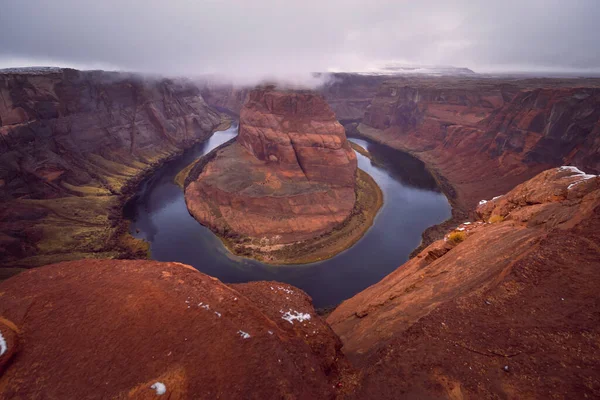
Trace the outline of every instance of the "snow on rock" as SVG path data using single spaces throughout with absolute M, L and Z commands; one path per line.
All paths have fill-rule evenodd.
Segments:
M 577 175 L 580 179 L 570 184 L 567 188 L 567 191 L 571 189 L 575 186 L 587 180 L 592 179 L 598 177 L 598 175 L 587 174 L 576 167 L 572 166 L 562 166 L 558 168 L 558 171 L 563 172 L 571 172 L 575 175 Z M 566 177 L 571 177 L 574 175 L 570 175 Z
M 463 225 L 469 225 L 472 223 L 470 222 L 464 222 Z
M 478 204 L 481 205 L 483 205 L 487 203 L 489 201 L 485 200 L 480 200 Z
M 243 339 L 248 339 L 252 336 L 246 332 L 242 331 L 243 330 L 238 330 L 238 332 L 237 332 L 242 338 Z
M 500 196 L 494 196 L 496 197 L 492 198 L 492 201 L 494 201 L 499 199 L 504 196 L 502 195 L 498 195 Z
M 1 356 L 8 350 L 8 346 L 6 341 L 2 334 L 1 330 L 0 332 L 0 356 Z
M 284 313 L 282 309 L 280 312 L 283 313 L 282 319 L 283 319 L 293 324 L 293 321 L 296 320 L 300 322 L 311 319 L 311 315 L 307 313 L 302 313 L 290 309 L 290 310 Z
M 166 393 L 166 387 L 164 383 L 160 382 L 155 382 L 152 386 L 151 384 L 151 389 L 153 389 L 155 390 L 157 395 L 160 396 Z
M 277 286 L 277 288 L 275 288 L 272 286 L 269 288 L 274 291 L 282 291 L 288 294 L 293 294 L 294 292 L 293 290 L 289 289 L 286 288 L 281 286 Z
M 220 312 L 214 311 L 215 315 L 216 315 L 220 318 L 222 314 Z

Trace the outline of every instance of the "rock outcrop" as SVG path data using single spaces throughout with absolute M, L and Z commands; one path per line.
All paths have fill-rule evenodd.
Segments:
M 132 252 L 123 239 L 124 228 L 120 221 L 123 196 L 141 176 L 168 158 L 179 153 L 196 142 L 206 139 L 221 122 L 221 116 L 206 104 L 195 86 L 183 81 L 159 80 L 127 74 L 59 69 L 43 73 L 31 72 L 0 73 L 0 228 L 0 264 L 5 267 L 31 267 L 62 260 L 89 257 L 119 257 Z
M 365 135 L 389 145 L 409 152 L 421 159 L 453 188 L 446 191 L 457 209 L 466 212 L 474 209 L 479 199 L 492 197 L 505 192 L 550 167 L 566 164 L 573 164 L 588 171 L 600 173 L 600 84 L 598 80 L 532 80 L 526 81 L 485 79 L 431 78 L 433 79 L 391 80 L 381 85 L 377 95 L 366 112 L 359 130 Z
M 596 292 L 600 273 L 600 178 L 571 167 L 560 167 L 545 171 L 500 197 L 481 201 L 477 209 L 479 220 L 465 223 L 441 240 L 435 242 L 381 281 L 341 304 L 327 319 L 344 344 L 343 351 L 364 368 L 363 379 L 357 398 L 491 398 L 592 398 L 600 395 L 600 349 L 597 342 L 600 332 L 597 316 L 600 312 L 600 298 Z
M 224 236 L 258 239 L 262 245 L 276 246 L 304 241 L 329 232 L 349 217 L 355 204 L 356 156 L 346 139 L 344 128 L 337 121 L 333 112 L 321 96 L 310 92 L 283 91 L 266 88 L 252 91 L 240 115 L 239 134 L 236 141 L 213 152 L 204 163 L 200 163 L 191 171 L 185 190 L 186 203 L 190 212 L 198 221 Z
M 333 398 L 351 388 L 348 384 L 341 385 L 353 374 L 339 349 L 341 344 L 333 332 L 316 314 L 309 297 L 299 289 L 276 282 L 259 282 L 228 286 L 183 264 L 150 261 L 83 260 L 61 263 L 31 270 L 0 283 L 0 330 L 8 348 L 0 354 L 0 397 L 4 399 L 18 398 L 95 399 L 149 399 L 153 398 L 184 399 L 246 398 L 251 399 L 281 398 L 298 399 Z

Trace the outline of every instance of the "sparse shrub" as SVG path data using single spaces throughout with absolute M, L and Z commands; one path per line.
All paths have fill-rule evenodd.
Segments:
M 504 221 L 504 217 L 500 215 L 494 215 L 490 217 L 489 222 L 490 223 L 496 223 Z
M 457 244 L 465 240 L 466 239 L 466 235 L 465 232 L 459 231 L 454 231 L 449 234 L 448 239 L 451 242 L 455 244 Z

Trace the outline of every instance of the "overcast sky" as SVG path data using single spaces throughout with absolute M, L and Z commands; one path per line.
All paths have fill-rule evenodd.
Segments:
M 125 70 L 175 75 L 194 75 L 212 73 L 251 79 L 267 76 L 301 75 L 312 71 L 351 70 L 365 71 L 390 61 L 407 64 L 464 66 L 479 72 L 502 71 L 600 71 L 600 0 L 389 0 L 228 0 L 3 0 L 0 15 L 0 68 L 17 66 L 48 65 Z

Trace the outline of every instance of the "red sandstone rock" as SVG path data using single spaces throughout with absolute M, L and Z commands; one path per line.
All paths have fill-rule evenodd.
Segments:
M 349 216 L 355 201 L 355 177 L 357 165 L 356 156 L 346 140 L 344 129 L 337 121 L 334 114 L 320 95 L 312 93 L 260 89 L 252 92 L 240 115 L 239 135 L 236 142 L 215 152 L 213 159 L 190 175 L 192 181 L 186 187 L 186 202 L 191 214 L 199 221 L 219 233 L 264 239 L 266 245 L 274 245 L 305 240 L 330 231 Z
M 593 398 L 600 395 L 600 351 L 594 339 L 600 332 L 596 317 L 600 311 L 597 284 L 600 274 L 600 178 L 578 172 L 573 166 L 550 169 L 518 186 L 503 196 L 480 204 L 477 212 L 485 219 L 462 225 L 455 231 L 465 232 L 466 240 L 454 244 L 448 238 L 435 242 L 381 281 L 342 303 L 327 319 L 344 344 L 344 352 L 364 368 L 362 385 L 355 398 L 497 398 L 540 398 L 561 397 Z M 488 217 L 501 216 L 496 222 L 488 223 Z
M 165 386 L 165 398 L 174 399 L 256 399 L 277 398 L 304 399 L 331 398 L 336 395 L 335 385 L 347 370 L 338 339 L 316 314 L 307 295 L 295 287 L 275 282 L 262 282 L 228 286 L 185 265 L 150 261 L 83 260 L 57 264 L 25 272 L 0 284 L 0 330 L 8 342 L 9 352 L 0 356 L 0 397 L 4 399 L 21 398 L 101 399 L 114 398 L 157 398 L 157 391 L 151 387 L 158 382 Z M 15 351 L 10 364 L 4 362 Z M 6 325 L 16 327 L 18 334 Z M 19 346 L 14 346 L 18 335 Z
M 0 266 L 28 267 L 42 265 L 50 260 L 80 258 L 86 254 L 103 252 L 106 258 L 126 254 L 115 240 L 119 233 L 118 221 L 121 213 L 122 197 L 130 185 L 163 160 L 180 152 L 194 143 L 207 138 L 221 121 L 221 116 L 206 104 L 193 84 L 182 81 L 149 79 L 134 75 L 96 71 L 85 72 L 67 69 L 40 73 L 0 73 Z M 43 241 L 48 236 L 54 236 L 50 241 Z
M 420 158 L 451 184 L 454 190 L 454 205 L 464 210 L 473 210 L 478 201 L 503 193 L 547 168 L 564 164 L 574 164 L 586 171 L 600 173 L 600 90 L 596 81 L 589 82 L 590 88 L 579 88 L 584 82 L 538 81 L 510 82 L 439 79 L 418 81 L 412 83 L 391 81 L 383 85 L 365 115 L 361 132 L 374 139 L 410 152 Z

